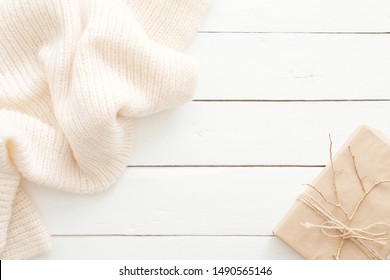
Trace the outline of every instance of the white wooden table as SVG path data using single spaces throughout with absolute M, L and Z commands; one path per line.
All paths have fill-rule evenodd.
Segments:
M 341 145 L 358 125 L 365 124 L 381 130 L 390 136 L 390 20 L 390 0 L 215 0 L 194 42 L 187 52 L 199 61 L 199 82 L 194 101 L 178 109 L 164 112 L 138 121 L 137 147 L 124 176 L 107 192 L 91 196 L 78 196 L 40 187 L 27 182 L 27 189 L 43 214 L 53 238 L 53 250 L 39 258 L 46 259 L 300 259 L 299 255 L 273 236 L 272 230 L 295 201 L 296 197 L 328 161 L 328 133 L 332 133 L 335 149 Z

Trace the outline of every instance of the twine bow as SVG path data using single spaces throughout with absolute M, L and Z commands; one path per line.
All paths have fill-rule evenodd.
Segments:
M 308 222 L 301 224 L 306 228 L 319 228 L 323 234 L 329 237 L 338 238 L 352 238 L 364 240 L 372 241 L 379 244 L 385 245 L 390 238 L 390 225 L 380 222 L 374 223 L 366 227 L 358 228 L 353 228 L 342 224 L 337 221 L 326 221 L 321 225 L 316 225 Z M 381 231 L 380 230 L 381 225 L 385 229 Z
M 385 245 L 390 239 L 390 225 L 382 222 L 377 222 L 365 227 L 359 228 L 350 227 L 344 224 L 335 217 L 317 201 L 307 194 L 302 194 L 297 198 L 326 220 L 323 224 L 317 225 L 307 222 L 301 224 L 306 228 L 316 228 L 321 229 L 321 232 L 325 235 L 332 238 L 344 238 L 349 239 L 353 242 L 371 259 L 382 259 L 365 241 L 371 241 L 378 244 Z

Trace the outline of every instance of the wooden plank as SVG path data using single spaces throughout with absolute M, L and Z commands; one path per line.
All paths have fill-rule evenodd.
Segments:
M 188 51 L 199 62 L 199 73 L 198 86 L 194 99 L 221 100 L 251 99 L 260 100 L 308 100 L 371 99 L 390 99 L 390 85 L 388 81 L 390 74 L 390 36 L 385 35 L 301 34 L 200 34 Z
M 274 237 L 131 237 L 127 236 L 123 237 L 103 237 L 100 236 L 96 237 L 54 237 L 53 250 L 35 259 L 63 259 L 74 260 L 85 259 L 96 260 L 100 259 L 129 260 L 153 260 L 157 259 L 162 260 L 176 259 L 201 260 L 214 259 L 227 260 L 232 259 L 236 260 L 265 259 L 301 259 L 301 257 L 280 240 Z
M 27 184 L 26 188 L 40 209 L 52 234 L 115 234 L 140 235 L 271 235 L 272 231 L 289 209 L 297 197 L 305 188 L 302 184 L 311 182 L 320 171 L 320 168 L 129 168 L 117 183 L 108 191 L 97 195 L 83 196 L 64 193 Z
M 390 119 L 390 102 L 274 102 L 225 103 L 217 102 L 193 102 L 176 110 L 164 112 L 138 121 L 137 144 L 133 158 L 128 162 L 134 165 L 285 165 L 324 165 L 328 160 L 328 133 L 332 134 L 336 148 L 345 142 L 351 133 L 360 125 L 365 124 L 381 130 L 386 134 L 390 136 L 390 128 L 388 123 Z
M 215 0 L 201 28 L 202 31 L 208 31 L 227 32 L 234 31 L 238 32 L 242 31 L 261 32 L 385 32 L 390 30 L 390 20 L 389 15 L 390 5 L 389 1 L 383 0 L 298 0 L 294 1 L 274 0 Z

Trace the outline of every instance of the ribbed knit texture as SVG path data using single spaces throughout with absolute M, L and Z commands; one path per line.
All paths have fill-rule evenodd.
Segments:
M 1 0 L 0 6 L 0 259 L 29 258 L 50 248 L 49 234 L 39 214 L 20 184 L 22 176 L 41 185 L 75 193 L 95 193 L 110 187 L 123 172 L 130 159 L 134 144 L 134 119 L 178 105 L 190 100 L 195 87 L 196 77 L 193 61 L 181 52 L 196 33 L 198 23 L 207 6 L 207 0 L 139 0 Z

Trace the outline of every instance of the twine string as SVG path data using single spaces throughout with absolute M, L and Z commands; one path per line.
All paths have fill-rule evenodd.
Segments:
M 335 217 L 316 200 L 312 197 L 306 194 L 302 194 L 297 198 L 325 219 L 325 222 L 320 225 L 316 225 L 308 222 L 302 224 L 306 229 L 316 228 L 320 229 L 325 236 L 333 238 L 344 238 L 349 239 L 355 243 L 370 259 L 382 259 L 374 250 L 363 241 L 371 241 L 378 244 L 385 245 L 390 239 L 390 225 L 382 222 L 377 222 L 365 227 L 357 228 L 347 226 Z
M 303 224 L 304 227 L 309 229 L 312 228 L 319 228 L 323 234 L 329 237 L 338 238 L 355 238 L 365 240 L 372 241 L 376 243 L 385 245 L 390 238 L 390 225 L 380 222 L 374 223 L 366 227 L 360 228 L 354 228 L 343 225 L 338 223 L 334 221 L 326 221 L 321 225 L 317 225 L 307 222 Z M 382 231 L 376 232 L 380 226 L 387 228 Z M 336 231 L 340 233 L 336 233 Z

